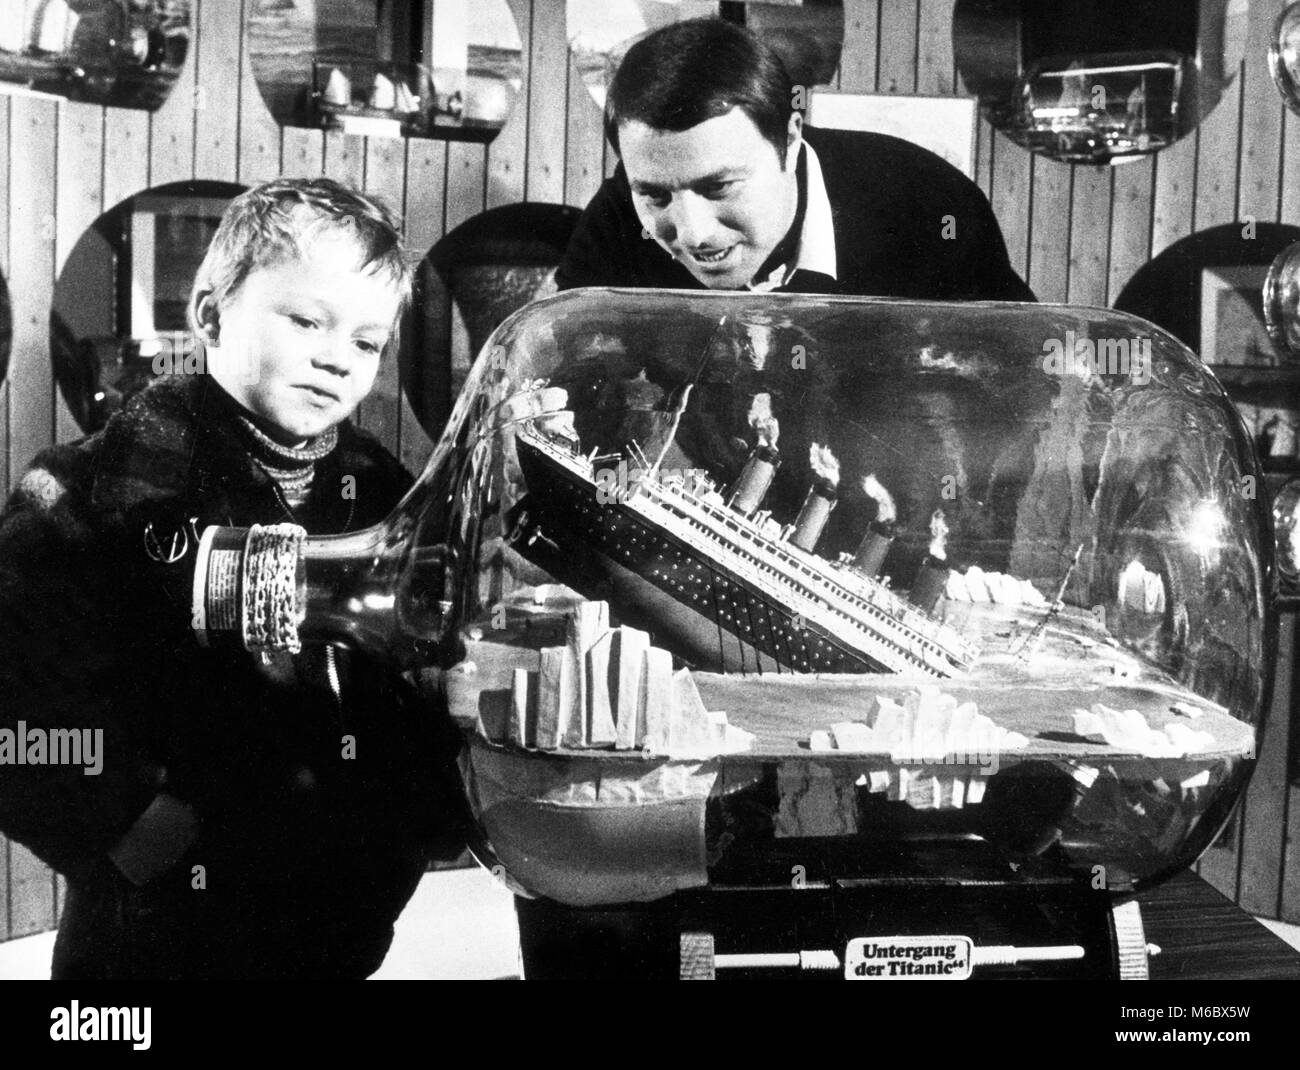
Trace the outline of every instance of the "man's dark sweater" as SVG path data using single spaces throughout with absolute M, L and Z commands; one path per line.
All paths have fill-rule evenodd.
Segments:
M 838 279 L 799 271 L 786 289 L 924 299 L 976 299 L 1032 301 L 1035 296 L 1010 265 L 1000 229 L 988 201 L 975 183 L 935 154 L 909 142 L 886 135 L 804 127 L 803 135 L 819 159 L 833 215 Z M 622 163 L 606 181 L 583 213 L 556 276 L 559 289 L 593 286 L 700 289 L 704 285 L 653 240 L 644 239 Z

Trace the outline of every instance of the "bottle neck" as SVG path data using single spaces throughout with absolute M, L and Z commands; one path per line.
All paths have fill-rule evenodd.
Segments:
M 464 444 L 444 439 L 431 458 L 424 475 L 385 520 L 370 528 L 338 535 L 309 536 L 297 525 L 271 525 L 292 530 L 294 535 L 264 536 L 259 528 L 209 527 L 200 539 L 192 587 L 192 627 L 200 644 L 290 650 L 304 642 L 334 643 L 362 650 L 403 669 L 431 663 L 448 637 L 458 588 L 456 574 L 465 567 L 465 547 L 472 542 L 472 527 L 457 515 L 468 500 L 462 481 L 482 477 L 478 468 L 465 475 L 460 460 L 449 455 L 464 452 Z
M 420 605 L 398 605 L 404 589 L 419 585 L 402 584 L 402 567 L 406 558 L 402 518 L 399 514 L 385 523 L 358 532 L 332 536 L 309 536 L 298 526 L 208 527 L 200 539 L 193 582 L 192 627 L 201 646 L 240 646 L 260 654 L 282 649 L 295 654 L 304 642 L 335 643 L 363 650 L 381 659 L 403 664 L 411 662 L 425 639 L 435 642 L 445 605 L 435 605 L 437 620 L 426 621 L 426 627 L 403 630 L 403 624 Z

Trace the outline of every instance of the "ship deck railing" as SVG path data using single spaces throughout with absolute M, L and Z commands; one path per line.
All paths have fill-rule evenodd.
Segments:
M 707 533 L 713 530 L 691 517 L 687 509 L 693 508 L 705 514 L 715 528 L 721 526 L 734 537 L 752 543 L 763 568 L 761 558 L 775 559 L 791 570 L 827 589 L 827 593 L 868 612 L 878 620 L 893 626 L 903 625 L 916 633 L 916 638 L 945 659 L 964 667 L 974 661 L 977 650 L 962 637 L 885 588 L 878 581 L 866 576 L 852 576 L 860 590 L 851 589 L 840 578 L 830 575 L 791 552 L 789 548 L 760 533 L 747 518 L 705 500 L 678 482 L 661 482 L 642 479 L 622 499 L 630 507 L 638 496 L 645 496 Z M 568 447 L 562 448 L 531 428 L 520 428 L 530 441 L 554 459 L 582 478 L 591 480 L 591 464 Z M 872 637 L 899 650 L 909 659 L 924 663 L 914 652 L 891 639 Z M 831 604 L 825 604 L 825 608 L 861 630 L 861 623 Z M 770 569 L 776 575 L 790 582 L 792 578 Z
M 756 544 L 768 555 L 776 557 L 807 578 L 819 581 L 838 593 L 904 620 L 915 629 L 927 635 L 945 626 L 884 587 L 877 579 L 827 563 L 840 575 L 832 575 L 817 564 L 812 564 L 791 552 L 789 548 L 757 531 L 753 524 L 728 509 L 720 508 L 681 485 L 643 482 L 640 486 L 650 493 L 658 490 L 661 498 L 673 495 L 705 513 L 735 534 Z M 974 648 L 958 635 L 952 635 L 953 644 L 968 648 L 972 657 L 975 653 Z
M 955 661 L 964 665 L 968 644 L 957 635 L 941 635 L 943 625 L 919 612 L 882 588 L 873 593 L 881 596 L 878 601 L 847 587 L 836 577 L 829 575 L 790 552 L 787 548 L 753 530 L 753 526 L 729 511 L 721 509 L 681 488 L 643 481 L 636 492 L 627 496 L 628 501 L 643 494 L 722 545 L 726 545 L 718 536 L 720 527 L 734 538 L 754 544 L 746 551 L 754 556 L 761 570 L 767 570 L 800 593 L 798 577 L 823 600 L 817 605 L 854 627 L 874 642 L 887 644 L 910 660 L 925 664 L 925 660 L 904 644 L 885 635 L 875 635 L 862 627 L 862 619 L 837 608 L 835 601 L 846 603 L 859 611 L 865 610 L 881 627 L 909 629 L 913 634 L 907 638 L 925 646 L 946 661 Z M 706 514 L 712 524 L 704 524 L 690 515 L 682 506 L 694 507 Z M 773 559 L 786 567 L 786 574 L 765 563 Z

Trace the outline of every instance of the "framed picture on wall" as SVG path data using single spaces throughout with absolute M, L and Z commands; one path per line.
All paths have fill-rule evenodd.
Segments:
M 1200 357 L 1207 365 L 1266 367 L 1279 366 L 1281 359 L 1267 332 L 1263 315 L 1263 286 L 1269 265 L 1237 265 L 1203 267 L 1201 275 L 1201 304 Z
M 129 271 L 119 271 L 120 307 L 126 314 L 121 319 L 130 325 L 129 336 L 137 340 L 147 340 L 166 332 L 187 331 L 186 312 L 190 286 L 230 198 L 193 195 L 149 194 L 137 195 L 128 216 L 129 248 Z
M 1247 388 L 1247 396 L 1233 398 L 1266 467 L 1282 459 L 1289 463 L 1297 456 L 1297 432 L 1300 428 L 1300 405 L 1293 380 L 1271 378 L 1288 376 L 1284 361 L 1268 334 L 1263 317 L 1263 287 L 1269 264 L 1207 266 L 1201 270 L 1201 359 L 1216 369 L 1225 382 Z
M 918 144 L 942 157 L 969 177 L 973 177 L 976 140 L 976 122 L 978 102 L 974 97 L 906 96 L 894 94 L 853 94 L 819 90 L 810 94 L 807 118 L 812 126 L 872 132 L 890 135 Z

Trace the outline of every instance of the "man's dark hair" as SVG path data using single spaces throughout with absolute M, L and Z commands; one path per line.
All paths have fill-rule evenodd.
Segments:
M 618 128 L 623 122 L 640 121 L 653 129 L 680 132 L 739 107 L 755 124 L 762 136 L 773 145 L 784 167 L 790 116 L 793 110 L 793 85 L 780 57 L 748 30 L 714 17 L 677 22 L 645 36 L 628 51 L 608 89 L 604 118 L 605 135 L 618 153 Z

